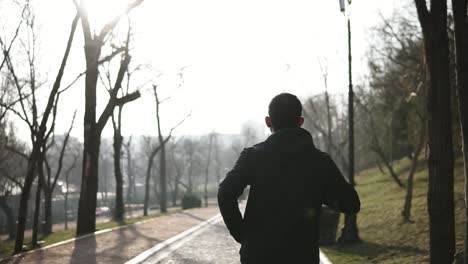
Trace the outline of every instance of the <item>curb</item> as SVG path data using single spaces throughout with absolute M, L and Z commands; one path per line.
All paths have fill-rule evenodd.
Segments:
M 332 264 L 332 263 L 324 253 L 319 249 L 320 259 L 320 264 Z
M 143 252 L 134 258 L 125 263 L 128 264 L 142 264 L 151 257 L 157 254 L 162 252 L 163 250 L 170 249 L 169 253 L 178 248 L 182 243 L 177 244 L 177 242 L 183 242 L 184 239 L 196 233 L 201 231 L 206 228 L 216 223 L 222 219 L 220 214 L 217 215 L 189 229 L 170 238 Z M 159 259 L 165 256 L 165 254 L 161 256 L 160 255 Z

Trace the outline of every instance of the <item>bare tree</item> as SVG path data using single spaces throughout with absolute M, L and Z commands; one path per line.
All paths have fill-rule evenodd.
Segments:
M 75 110 L 70 126 L 68 130 L 64 136 L 63 140 L 58 157 L 54 157 L 57 161 L 55 172 L 53 175 L 52 170 L 50 164 L 49 159 L 46 154 L 44 157 L 44 163 L 46 168 L 47 174 L 47 178 L 41 177 L 42 185 L 45 196 L 45 211 L 44 213 L 45 217 L 44 234 L 48 234 L 52 232 L 53 221 L 52 216 L 52 202 L 53 194 L 59 178 L 62 172 L 63 162 L 71 132 L 73 128 L 75 120 L 76 114 Z
M 177 200 L 179 196 L 179 186 L 184 187 L 187 191 L 188 187 L 182 180 L 183 175 L 186 168 L 186 163 L 183 151 L 179 148 L 183 139 L 178 139 L 177 142 L 173 142 L 169 148 L 170 154 L 170 163 L 172 166 L 172 176 L 171 180 L 172 190 L 172 202 L 173 206 L 177 206 Z
M 343 171 L 348 171 L 349 167 L 349 163 L 345 155 L 344 149 L 348 142 L 348 137 L 341 135 L 344 129 L 338 125 L 345 122 L 342 120 L 346 120 L 346 116 L 340 116 L 337 110 L 337 102 L 327 92 L 322 99 L 322 94 L 320 94 L 309 98 L 303 106 L 303 114 L 306 121 L 304 125 L 307 127 L 310 123 L 310 131 L 324 142 L 324 146 L 328 150 L 330 155 L 336 160 Z M 341 137 L 340 141 L 333 139 Z
M 160 104 L 165 100 L 160 100 L 158 96 L 157 87 L 156 85 L 153 85 L 153 90 L 155 98 L 156 108 L 156 114 L 158 134 L 159 145 L 161 146 L 160 151 L 160 164 L 159 162 L 160 172 L 160 197 L 159 201 L 160 203 L 160 211 L 163 213 L 167 212 L 167 186 L 166 163 L 166 150 L 165 145 L 169 138 L 165 139 L 162 134 L 160 112 Z
M 159 144 L 151 149 L 148 154 L 148 159 L 146 171 L 145 186 L 145 197 L 143 209 L 143 213 L 145 216 L 148 215 L 148 211 L 149 193 L 151 173 L 153 166 L 154 162 L 154 158 L 159 151 L 161 151 L 160 162 L 160 184 L 161 192 L 159 196 L 161 208 L 161 212 L 167 212 L 167 196 L 166 177 L 165 173 L 166 167 L 165 144 L 170 140 L 172 136 L 172 132 L 186 120 L 190 115 L 190 114 L 183 119 L 170 130 L 168 135 L 165 138 L 162 134 L 161 128 L 160 109 L 161 104 L 168 98 L 161 100 L 159 98 L 157 89 L 157 85 L 153 85 L 153 91 L 155 99 L 156 105 L 156 119 L 158 127 L 158 138 Z
M 464 168 L 465 178 L 465 197 L 468 195 L 468 33 L 466 29 L 468 25 L 467 4 L 467 0 L 452 0 L 452 5 L 454 18 L 455 34 L 456 64 L 458 100 L 462 139 L 463 141 Z M 465 244 L 464 248 L 465 256 L 465 264 L 468 263 L 468 198 L 465 198 L 466 211 L 465 212 Z
M 115 201 L 114 212 L 113 216 L 115 220 L 119 221 L 123 220 L 125 209 L 124 211 L 123 190 L 123 176 L 121 166 L 121 160 L 123 140 L 122 132 L 122 115 L 124 104 L 116 105 L 116 111 L 113 110 L 111 117 L 113 128 L 113 144 L 114 156 L 113 154 L 114 162 L 114 171 L 116 192 Z M 127 64 L 125 75 L 126 75 L 126 87 L 120 89 L 120 96 L 123 98 L 130 95 L 131 79 L 132 74 L 140 68 L 137 67 L 132 71 Z M 100 74 L 102 82 L 109 92 L 111 97 L 113 91 L 111 74 L 108 66 L 104 71 L 105 73 L 105 81 Z M 128 20 L 129 25 L 125 45 L 125 49 L 128 53 L 130 43 L 131 31 L 130 20 Z
M 24 235 L 29 197 L 32 185 L 36 176 L 37 171 L 41 169 L 41 162 L 43 159 L 45 146 L 49 137 L 53 130 L 57 111 L 57 105 L 60 95 L 64 90 L 60 90 L 62 77 L 63 77 L 78 20 L 78 14 L 73 20 L 64 55 L 55 80 L 48 96 L 44 110 L 40 113 L 36 98 L 36 91 L 41 84 L 37 82 L 35 64 L 35 45 L 34 16 L 27 2 L 24 10 L 28 9 L 27 16 L 23 17 L 28 29 L 32 33 L 31 43 L 24 45 L 28 61 L 27 65 L 28 69 L 28 73 L 27 82 L 23 82 L 21 78 L 17 75 L 17 68 L 12 58 L 11 49 L 11 45 L 6 45 L 2 40 L 0 44 L 4 55 L 4 61 L 9 71 L 11 85 L 15 87 L 18 99 L 19 109 L 10 109 L 21 119 L 26 123 L 30 131 L 31 137 L 32 149 L 28 156 L 28 161 L 27 170 L 20 200 L 15 248 L 15 252 L 21 251 L 23 247 Z M 25 91 L 27 86 L 29 92 Z M 31 101 L 26 102 L 27 98 Z
M 388 171 L 389 171 L 390 175 L 395 182 L 399 187 L 403 188 L 405 187 L 399 178 L 393 167 L 392 161 L 388 159 L 384 149 L 381 142 L 381 135 L 376 131 L 378 130 L 374 116 L 374 109 L 370 109 L 373 105 L 372 101 L 374 98 L 370 99 L 363 103 L 360 98 L 356 98 L 356 101 L 359 107 L 364 110 L 367 114 L 368 126 L 368 130 L 370 133 L 371 137 L 369 145 L 370 150 L 376 154 L 384 164 Z
M 159 144 L 151 150 L 148 156 L 148 164 L 146 172 L 145 187 L 144 214 L 146 216 L 148 213 L 149 191 L 149 184 L 154 158 L 159 151 L 161 151 L 159 169 L 160 167 L 160 195 L 159 199 L 161 212 L 167 212 L 167 196 L 166 167 L 165 144 L 169 141 L 172 135 L 173 131 L 185 121 L 190 115 L 188 115 L 177 124 L 170 129 L 168 136 L 164 137 L 162 134 L 161 126 L 160 107 L 163 102 L 170 98 L 167 98 L 160 101 L 157 88 L 157 85 L 153 85 L 153 92 L 155 97 L 156 113 L 156 118 L 158 129 L 158 138 Z
M 333 145 L 332 130 L 332 121 L 330 105 L 330 100 L 328 90 L 328 65 L 322 63 L 319 58 L 319 60 L 318 60 L 322 75 L 324 81 L 325 95 L 326 110 L 327 116 L 327 152 L 330 154 L 332 150 L 331 146 Z
M 428 9 L 426 0 L 415 0 L 417 11 L 423 34 L 426 64 L 428 72 L 427 76 L 429 85 L 427 95 L 429 154 L 428 161 L 429 173 L 429 180 L 428 203 L 430 234 L 430 263 L 452 263 L 455 251 L 454 210 L 453 175 L 453 168 L 454 158 L 452 140 L 452 115 L 450 105 L 451 96 L 449 70 L 449 53 L 447 27 L 447 1 L 430 0 L 430 9 Z
M 102 50 L 106 42 L 108 36 L 115 27 L 121 18 L 143 2 L 143 0 L 135 0 L 127 5 L 123 12 L 119 14 L 102 27 L 98 35 L 92 32 L 85 6 L 86 1 L 75 2 L 81 21 L 84 37 L 84 50 L 86 62 L 85 93 L 84 136 L 82 181 L 78 212 L 77 227 L 77 235 L 87 234 L 95 231 L 98 182 L 98 177 L 99 155 L 101 136 L 102 131 L 113 112 L 116 107 L 134 100 L 140 97 L 140 93 L 137 91 L 122 97 L 118 97 L 118 93 L 122 86 L 122 82 L 125 76 L 130 60 L 128 45 L 123 48 L 117 48 L 110 54 L 104 57 L 101 56 Z M 107 104 L 98 119 L 96 117 L 97 85 L 99 74 L 99 65 L 104 61 L 109 61 L 123 51 L 123 54 L 117 76 L 113 87 L 109 94 L 109 99 Z

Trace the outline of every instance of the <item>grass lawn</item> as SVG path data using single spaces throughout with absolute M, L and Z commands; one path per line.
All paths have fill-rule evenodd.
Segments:
M 410 263 L 429 263 L 429 231 L 427 205 L 428 174 L 426 163 L 422 160 L 414 179 L 414 189 L 412 211 L 412 217 L 413 223 L 406 224 L 402 223 L 402 217 L 401 213 L 404 202 L 406 190 L 401 188 L 391 179 L 389 174 L 382 174 L 376 167 L 362 172 L 356 177 L 357 189 L 361 199 L 362 207 L 361 211 L 358 215 L 358 226 L 362 243 L 344 246 L 338 245 L 321 248 L 333 263 L 397 263 L 401 264 Z M 455 201 L 456 241 L 457 249 L 463 249 L 464 229 L 464 189 L 463 164 L 461 160 L 457 160 L 455 164 Z M 409 161 L 402 161 L 395 164 L 401 179 L 406 182 L 409 165 Z M 343 223 L 342 216 L 338 234 L 340 234 Z
M 180 212 L 182 210 L 176 210 L 168 213 L 160 214 L 162 213 L 147 215 L 149 216 L 143 216 L 128 218 L 122 221 L 112 221 L 104 223 L 100 223 L 96 224 L 96 231 L 132 224 L 164 215 Z M 49 235 L 45 236 L 39 235 L 39 240 L 43 240 L 42 247 L 66 240 L 76 237 L 76 229 L 72 228 L 67 230 L 55 232 Z M 15 241 L 7 241 L 0 241 L 0 259 L 11 256 L 13 254 Z M 31 247 L 31 240 L 30 236 L 25 238 L 26 251 L 36 249 Z

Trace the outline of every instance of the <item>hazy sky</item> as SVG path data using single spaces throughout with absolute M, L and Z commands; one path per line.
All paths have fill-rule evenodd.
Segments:
M 172 99 L 163 104 L 162 115 L 163 131 L 168 131 L 170 127 L 192 110 L 192 117 L 177 130 L 177 134 L 199 134 L 215 130 L 222 133 L 237 133 L 242 123 L 248 120 L 262 120 L 267 113 L 267 106 L 272 96 L 284 91 L 294 93 L 303 98 L 310 95 L 322 92 L 324 88 L 318 60 L 328 66 L 329 88 L 333 93 L 347 93 L 347 36 L 346 19 L 339 9 L 339 1 L 280 0 L 146 0 L 130 14 L 135 35 L 133 46 L 133 63 L 151 65 L 152 71 L 134 81 L 135 85 L 143 83 L 143 78 L 158 84 L 164 95 L 172 95 Z M 71 0 L 41 0 L 36 2 L 38 19 L 41 23 L 41 62 L 52 80 L 63 52 L 71 21 L 75 11 Z M 371 41 L 369 29 L 380 22 L 378 12 L 389 15 L 400 1 L 357 0 L 352 3 L 351 12 L 353 37 L 354 81 L 358 81 L 365 71 L 365 53 L 368 45 Z M 147 85 L 143 90 L 143 97 L 125 106 L 123 134 L 156 134 L 154 101 Z M 78 110 L 78 122 L 73 134 L 81 138 L 84 100 L 84 83 L 78 83 L 62 98 L 57 126 L 59 131 L 65 131 L 74 110 Z M 93 0 L 89 11 L 97 28 L 119 8 L 118 0 Z M 64 84 L 84 69 L 83 37 L 81 27 L 77 30 L 76 40 Z M 184 84 L 177 89 L 180 80 L 176 75 L 183 66 Z M 99 100 L 101 108 L 107 98 L 105 90 L 101 89 Z M 111 136 L 111 123 L 109 121 L 103 136 Z M 13 23 L 13 15 L 6 16 L 8 23 Z M 27 136 L 23 127 L 18 125 L 22 135 Z M 4 6 L 7 0 L 0 0 L 0 5 Z M 163 73 L 158 79 L 156 71 Z

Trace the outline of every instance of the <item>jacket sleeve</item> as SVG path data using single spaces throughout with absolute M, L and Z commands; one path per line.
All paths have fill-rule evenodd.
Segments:
M 326 186 L 324 196 L 324 204 L 333 209 L 340 212 L 347 213 L 356 213 L 360 211 L 360 200 L 358 195 L 354 188 L 346 181 L 334 162 L 329 155 L 325 155 L 325 162 L 324 160 L 325 170 Z
M 230 233 L 237 242 L 241 243 L 243 239 L 243 220 L 238 204 L 238 199 L 246 187 L 249 183 L 249 173 L 251 173 L 249 166 L 251 153 L 252 149 L 244 149 L 241 154 L 232 170 L 228 172 L 224 180 L 220 183 L 218 191 L 218 203 L 222 217 Z

